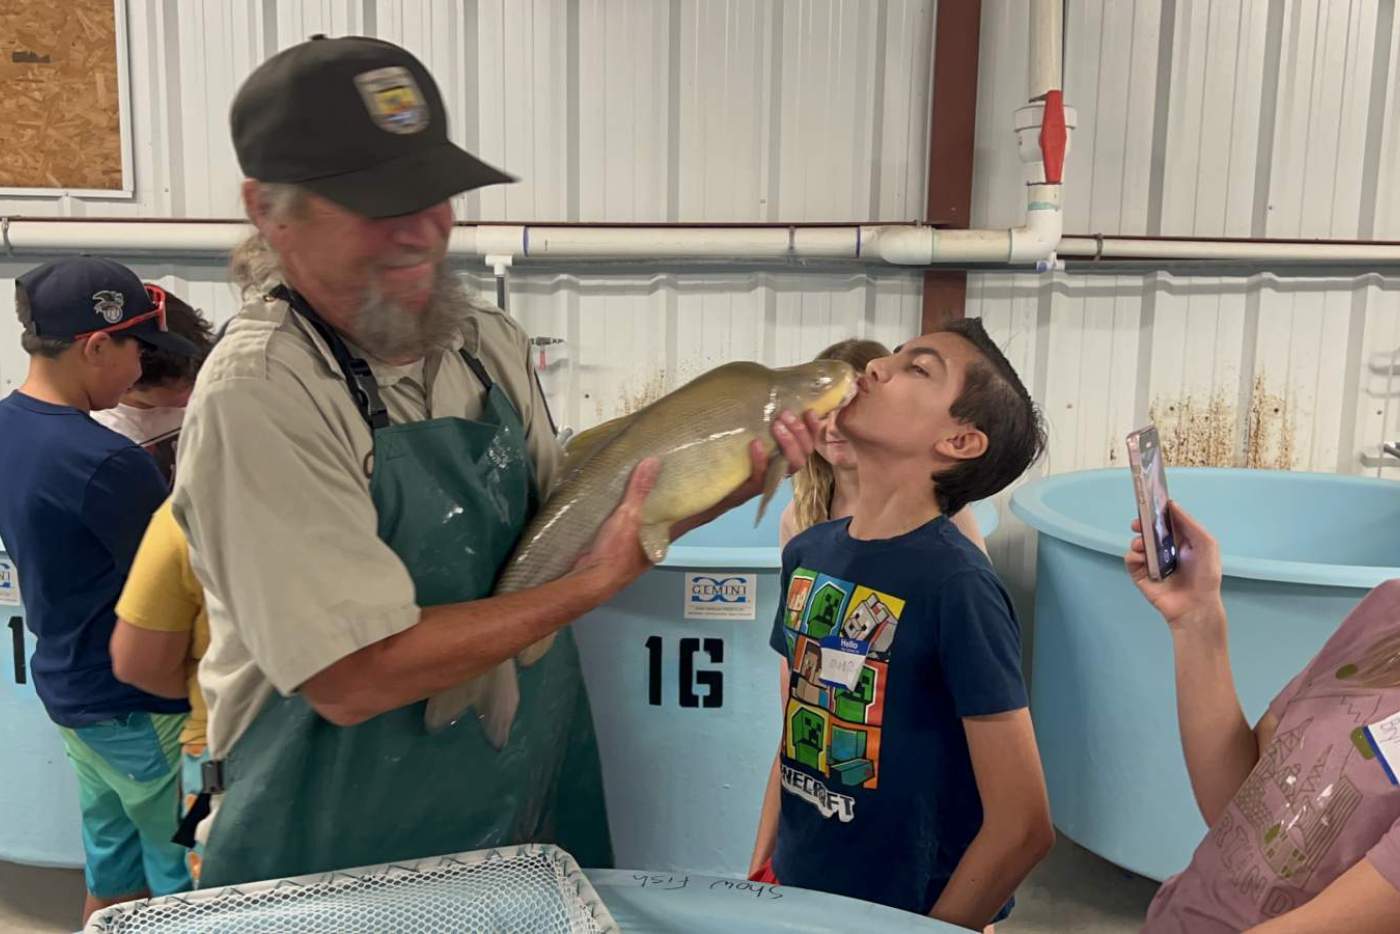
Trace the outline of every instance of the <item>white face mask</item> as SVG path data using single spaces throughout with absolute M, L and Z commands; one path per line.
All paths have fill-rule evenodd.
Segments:
M 183 421 L 185 409 L 181 407 L 162 407 L 140 408 L 122 402 L 117 407 L 94 414 L 94 419 L 141 445 L 179 431 Z

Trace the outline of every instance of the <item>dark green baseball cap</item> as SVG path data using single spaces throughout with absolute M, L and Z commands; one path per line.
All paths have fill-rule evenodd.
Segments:
M 407 50 L 386 41 L 363 37 L 329 38 L 319 34 L 268 59 L 249 76 L 235 96 L 230 115 L 235 151 L 245 176 L 265 182 L 294 183 L 367 217 L 380 218 L 413 213 L 442 202 L 459 192 L 517 180 L 476 158 L 449 140 L 446 113 L 437 85 L 423 64 Z

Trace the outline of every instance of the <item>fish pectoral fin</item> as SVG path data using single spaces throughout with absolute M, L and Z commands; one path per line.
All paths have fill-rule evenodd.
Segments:
M 439 733 L 455 723 L 468 708 L 477 705 L 481 695 L 481 685 L 478 678 L 437 693 L 428 699 L 424 720 L 427 731 L 432 734 Z
M 670 544 L 670 528 L 668 523 L 656 523 L 641 527 L 639 538 L 641 546 L 648 559 L 654 564 L 659 563 L 665 558 Z
M 481 700 L 477 705 L 482 727 L 488 741 L 494 749 L 501 750 L 508 740 L 511 728 L 520 704 L 520 696 L 518 673 L 513 660 L 507 659 L 482 676 L 484 682 Z
M 788 472 L 788 463 L 785 457 L 780 454 L 775 454 L 769 461 L 764 480 L 764 484 L 755 522 L 755 528 L 761 522 L 767 507 Z
M 556 633 L 551 634 L 523 649 L 515 658 L 517 663 L 524 667 L 528 667 L 536 663 L 548 653 L 554 642 Z
M 479 677 L 436 694 L 429 699 L 425 714 L 425 725 L 429 733 L 438 733 L 456 723 L 467 709 L 475 708 L 481 719 L 482 728 L 494 749 L 500 749 L 506 744 L 520 701 L 519 683 L 514 662 L 508 659 Z

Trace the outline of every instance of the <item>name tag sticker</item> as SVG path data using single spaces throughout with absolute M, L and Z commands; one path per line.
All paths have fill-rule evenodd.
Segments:
M 1397 780 L 1397 769 L 1400 765 L 1400 711 L 1363 729 L 1367 741 L 1390 781 L 1394 785 L 1400 785 L 1400 780 Z
M 859 681 L 861 671 L 864 666 L 869 649 L 869 641 L 851 639 L 838 635 L 832 635 L 821 639 L 821 680 L 829 685 L 841 687 L 851 691 Z

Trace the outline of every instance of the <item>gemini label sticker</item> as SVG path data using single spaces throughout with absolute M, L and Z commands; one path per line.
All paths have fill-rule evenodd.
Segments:
M 20 606 L 22 603 L 17 572 L 13 561 L 7 557 L 0 556 L 0 604 Z
M 687 572 L 684 576 L 684 619 L 713 619 L 756 620 L 757 588 L 757 575 L 720 572 Z
M 391 66 L 359 74 L 354 78 L 371 117 L 380 128 L 396 134 L 412 134 L 420 131 L 428 125 L 429 115 L 422 93 L 409 71 L 401 66 Z

